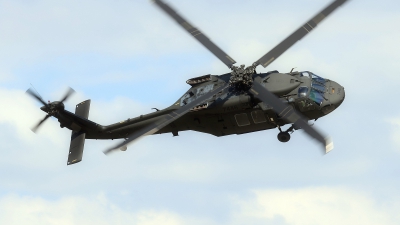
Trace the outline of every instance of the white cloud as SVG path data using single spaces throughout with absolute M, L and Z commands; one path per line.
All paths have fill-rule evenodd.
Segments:
M 37 169 L 39 168 L 47 170 L 49 168 L 63 166 L 66 159 L 69 143 L 71 131 L 65 128 L 61 129 L 58 121 L 54 118 L 49 118 L 35 134 L 29 129 L 40 121 L 47 114 L 40 110 L 41 104 L 36 100 L 28 96 L 24 90 L 0 88 L 0 103 L 3 107 L 0 111 L 0 140 L 3 143 L 0 148 L 3 156 L 0 160 L 3 168 L 9 167 L 22 169 Z M 89 118 L 99 123 L 106 125 L 151 111 L 151 109 L 129 99 L 117 97 L 109 101 L 93 101 Z M 74 112 L 75 104 L 87 99 L 83 93 L 78 92 L 69 99 L 66 103 L 66 109 Z M 44 96 L 45 102 L 48 99 L 59 100 L 65 92 L 64 88 L 57 92 L 50 94 L 49 99 Z M 13 187 L 13 185 L 24 185 L 21 179 L 14 179 L 4 183 L 5 186 Z M 100 150 L 105 147 L 103 146 L 96 150 Z M 58 151 L 59 149 L 65 151 Z
M 123 120 L 136 117 L 146 113 L 154 112 L 154 110 L 151 110 L 151 106 L 140 103 L 126 97 L 120 97 L 118 96 L 109 101 L 97 101 L 94 98 L 91 103 L 91 108 L 89 118 L 90 119 L 100 124 L 104 125 L 108 125 L 112 123 L 116 123 Z
M 153 225 L 164 224 L 168 225 L 189 224 L 265 224 L 312 225 L 318 224 L 331 225 L 341 224 L 346 225 L 360 224 L 371 225 L 379 224 L 392 225 L 400 223 L 400 217 L 398 213 L 400 205 L 397 201 L 398 196 L 392 196 L 391 200 L 379 201 L 365 192 L 356 191 L 352 189 L 339 187 L 308 187 L 310 188 L 290 189 L 259 190 L 251 191 L 256 197 L 234 198 L 229 201 L 236 207 L 231 207 L 224 219 L 211 218 L 207 215 L 196 215 L 196 217 L 160 209 L 144 208 L 137 210 L 133 210 L 135 203 L 133 201 L 131 206 L 121 207 L 110 201 L 102 192 L 96 196 L 81 197 L 77 196 L 65 196 L 61 198 L 50 200 L 39 197 L 25 196 L 14 194 L 3 195 L 0 199 L 0 224 L 28 224 L 32 225 L 39 224 L 49 225 L 53 224 L 62 225 L 85 224 L 120 224 Z
M 27 141 L 31 140 L 35 135 L 29 128 L 37 124 L 39 120 L 43 119 L 46 114 L 39 109 L 41 105 L 36 103 L 34 99 L 29 97 L 24 91 L 16 89 L 6 89 L 0 88 L 0 103 L 2 106 L 2 110 L 0 110 L 0 124 L 8 124 L 15 128 L 19 136 L 19 138 Z M 50 124 L 54 125 L 54 121 L 48 120 L 43 126 L 40 132 L 50 140 L 56 142 L 60 141 L 55 132 L 58 127 L 54 126 L 47 126 Z
M 147 210 L 133 211 L 122 209 L 111 203 L 102 195 L 90 198 L 74 197 L 70 196 L 55 200 L 48 200 L 38 197 L 22 196 L 11 194 L 0 198 L 0 224 L 17 225 L 29 224 L 32 225 L 56 225 L 93 224 L 122 224 L 145 225 L 157 225 L 161 224 L 172 225 L 177 225 L 184 224 L 179 215 L 166 211 Z
M 15 128 L 21 139 L 30 140 L 35 136 L 29 128 L 33 126 L 47 114 L 40 110 L 41 104 L 37 100 L 30 97 L 26 94 L 24 90 L 0 88 L 0 104 L 4 107 L 0 111 L 0 124 L 8 124 Z M 108 123 L 115 123 L 121 120 L 138 116 L 142 114 L 151 112 L 150 106 L 146 106 L 140 103 L 125 97 L 118 97 L 118 96 L 108 101 L 97 101 L 94 98 L 91 103 L 91 108 L 89 118 L 101 124 L 108 125 Z M 49 119 L 44 123 L 42 128 L 39 131 L 41 136 L 45 136 L 55 142 L 61 142 L 57 137 L 57 133 L 60 129 L 58 125 L 58 121 Z M 74 112 L 75 105 L 82 101 L 88 99 L 84 93 L 78 92 L 65 102 L 66 110 Z M 44 97 L 44 100 L 48 99 L 52 99 L 51 101 L 60 99 L 65 93 L 65 89 L 60 87 L 60 91 L 51 94 L 48 98 Z
M 398 213 L 400 206 L 395 200 L 397 196 L 393 196 L 393 201 L 381 203 L 377 201 L 366 193 L 345 188 L 325 187 L 311 187 L 309 188 L 296 189 L 256 190 L 253 192 L 256 196 L 254 201 L 247 201 L 240 202 L 242 207 L 236 221 L 246 221 L 257 219 L 260 221 L 269 222 L 277 218 L 284 218 L 285 224 L 296 225 L 312 225 L 316 224 L 333 225 L 339 224 L 344 225 L 362 224 L 367 225 L 383 224 L 388 225 L 395 224 L 399 224 L 400 220 Z

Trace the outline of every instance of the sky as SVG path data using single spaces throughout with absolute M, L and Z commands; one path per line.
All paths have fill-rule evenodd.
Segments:
M 335 147 L 329 154 L 321 157 L 319 145 L 300 130 L 293 133 L 290 143 L 281 143 L 276 139 L 277 129 L 217 138 L 211 135 L 189 131 L 180 133 L 177 138 L 169 134 L 148 136 L 128 147 L 127 151 L 106 156 L 101 152 L 117 142 L 87 140 L 82 163 L 66 166 L 71 131 L 60 128 L 56 119 L 49 119 L 35 135 L 30 128 L 46 114 L 40 110 L 40 104 L 24 93 L 32 84 L 45 100 L 58 101 L 70 86 L 77 92 L 65 104 L 70 111 L 80 102 L 91 98 L 90 120 L 106 125 L 151 112 L 153 107 L 164 108 L 174 103 L 189 87 L 185 81 L 190 78 L 208 74 L 220 75 L 230 70 L 148 0 L 57 0 L 0 0 L 0 224 L 45 224 L 133 224 L 137 225 L 230 224 L 312 225 L 317 224 L 400 224 L 400 196 L 400 108 L 397 102 L 400 65 L 400 30 L 396 29 L 400 21 L 400 1 L 351 0 L 325 20 L 314 30 L 266 68 L 258 68 L 259 73 L 274 70 L 287 73 L 294 67 L 299 71 L 307 70 L 345 86 L 346 99 L 337 110 L 315 122 L 315 127 L 332 137 Z M 328 4 L 331 0 L 229 0 L 205 0 L 201 1 L 167 0 L 171 5 L 240 64 L 250 65 Z

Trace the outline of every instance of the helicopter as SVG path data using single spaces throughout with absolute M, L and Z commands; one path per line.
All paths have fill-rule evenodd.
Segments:
M 335 0 L 276 46 L 247 68 L 245 65 L 235 66 L 236 61 L 217 46 L 207 36 L 181 16 L 162 0 L 152 0 L 154 4 L 168 15 L 228 67 L 232 71 L 221 75 L 205 75 L 189 79 L 185 82 L 191 86 L 177 101 L 167 108 L 136 117 L 127 119 L 107 126 L 101 125 L 88 119 L 91 99 L 84 101 L 76 105 L 75 113 L 66 110 L 64 103 L 74 92 L 71 87 L 59 101 L 45 102 L 40 95 L 30 88 L 26 92 L 44 105 L 40 109 L 48 114 L 31 129 L 35 132 L 50 116 L 58 119 L 61 128 L 66 128 L 72 130 L 67 166 L 82 161 L 85 139 L 125 139 L 103 152 L 107 154 L 116 150 L 127 151 L 127 145 L 144 136 L 156 134 L 170 133 L 174 136 L 178 136 L 179 132 L 189 130 L 211 134 L 218 137 L 235 134 L 242 134 L 265 130 L 278 128 L 279 132 L 277 137 L 280 142 L 288 142 L 292 133 L 296 130 L 301 129 L 323 146 L 323 155 L 333 150 L 333 142 L 307 122 L 327 115 L 340 106 L 344 100 L 345 94 L 344 87 L 332 80 L 324 78 L 309 71 L 281 73 L 275 70 L 265 73 L 256 73 L 256 67 L 260 65 L 265 68 L 299 40 L 308 34 L 323 20 L 340 6 L 348 0 Z M 288 129 L 282 130 L 283 125 L 291 125 Z

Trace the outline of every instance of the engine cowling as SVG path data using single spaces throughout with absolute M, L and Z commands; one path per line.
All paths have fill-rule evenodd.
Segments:
M 267 90 L 279 96 L 287 94 L 299 86 L 301 83 L 296 77 L 286 74 L 276 73 L 275 73 L 268 75 L 262 82 L 262 83 Z

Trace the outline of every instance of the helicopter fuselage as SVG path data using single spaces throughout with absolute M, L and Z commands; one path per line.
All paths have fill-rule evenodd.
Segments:
M 210 134 L 216 136 L 222 136 L 234 134 L 242 134 L 279 127 L 288 123 L 268 105 L 255 99 L 247 92 L 233 92 L 227 88 L 215 95 L 204 104 L 194 107 L 191 111 L 157 132 L 155 134 L 171 133 L 175 136 L 181 131 L 191 130 Z M 318 76 L 310 72 L 279 73 L 277 70 L 266 73 L 256 74 L 252 77 L 260 77 L 263 86 L 276 95 L 284 102 L 298 111 L 308 120 L 315 120 L 328 114 L 338 107 L 343 101 L 345 96 L 344 88 L 335 82 Z M 86 139 L 113 139 L 126 138 L 132 133 L 152 123 L 157 123 L 162 117 L 186 104 L 213 89 L 217 82 L 227 82 L 230 78 L 230 73 L 218 76 L 208 75 L 187 80 L 192 87 L 172 105 L 168 108 L 134 118 L 130 118 L 107 126 L 103 126 L 88 120 L 89 122 L 73 118 L 73 113 L 67 111 L 61 112 L 58 118 L 63 126 L 75 131 L 79 130 L 86 133 Z

